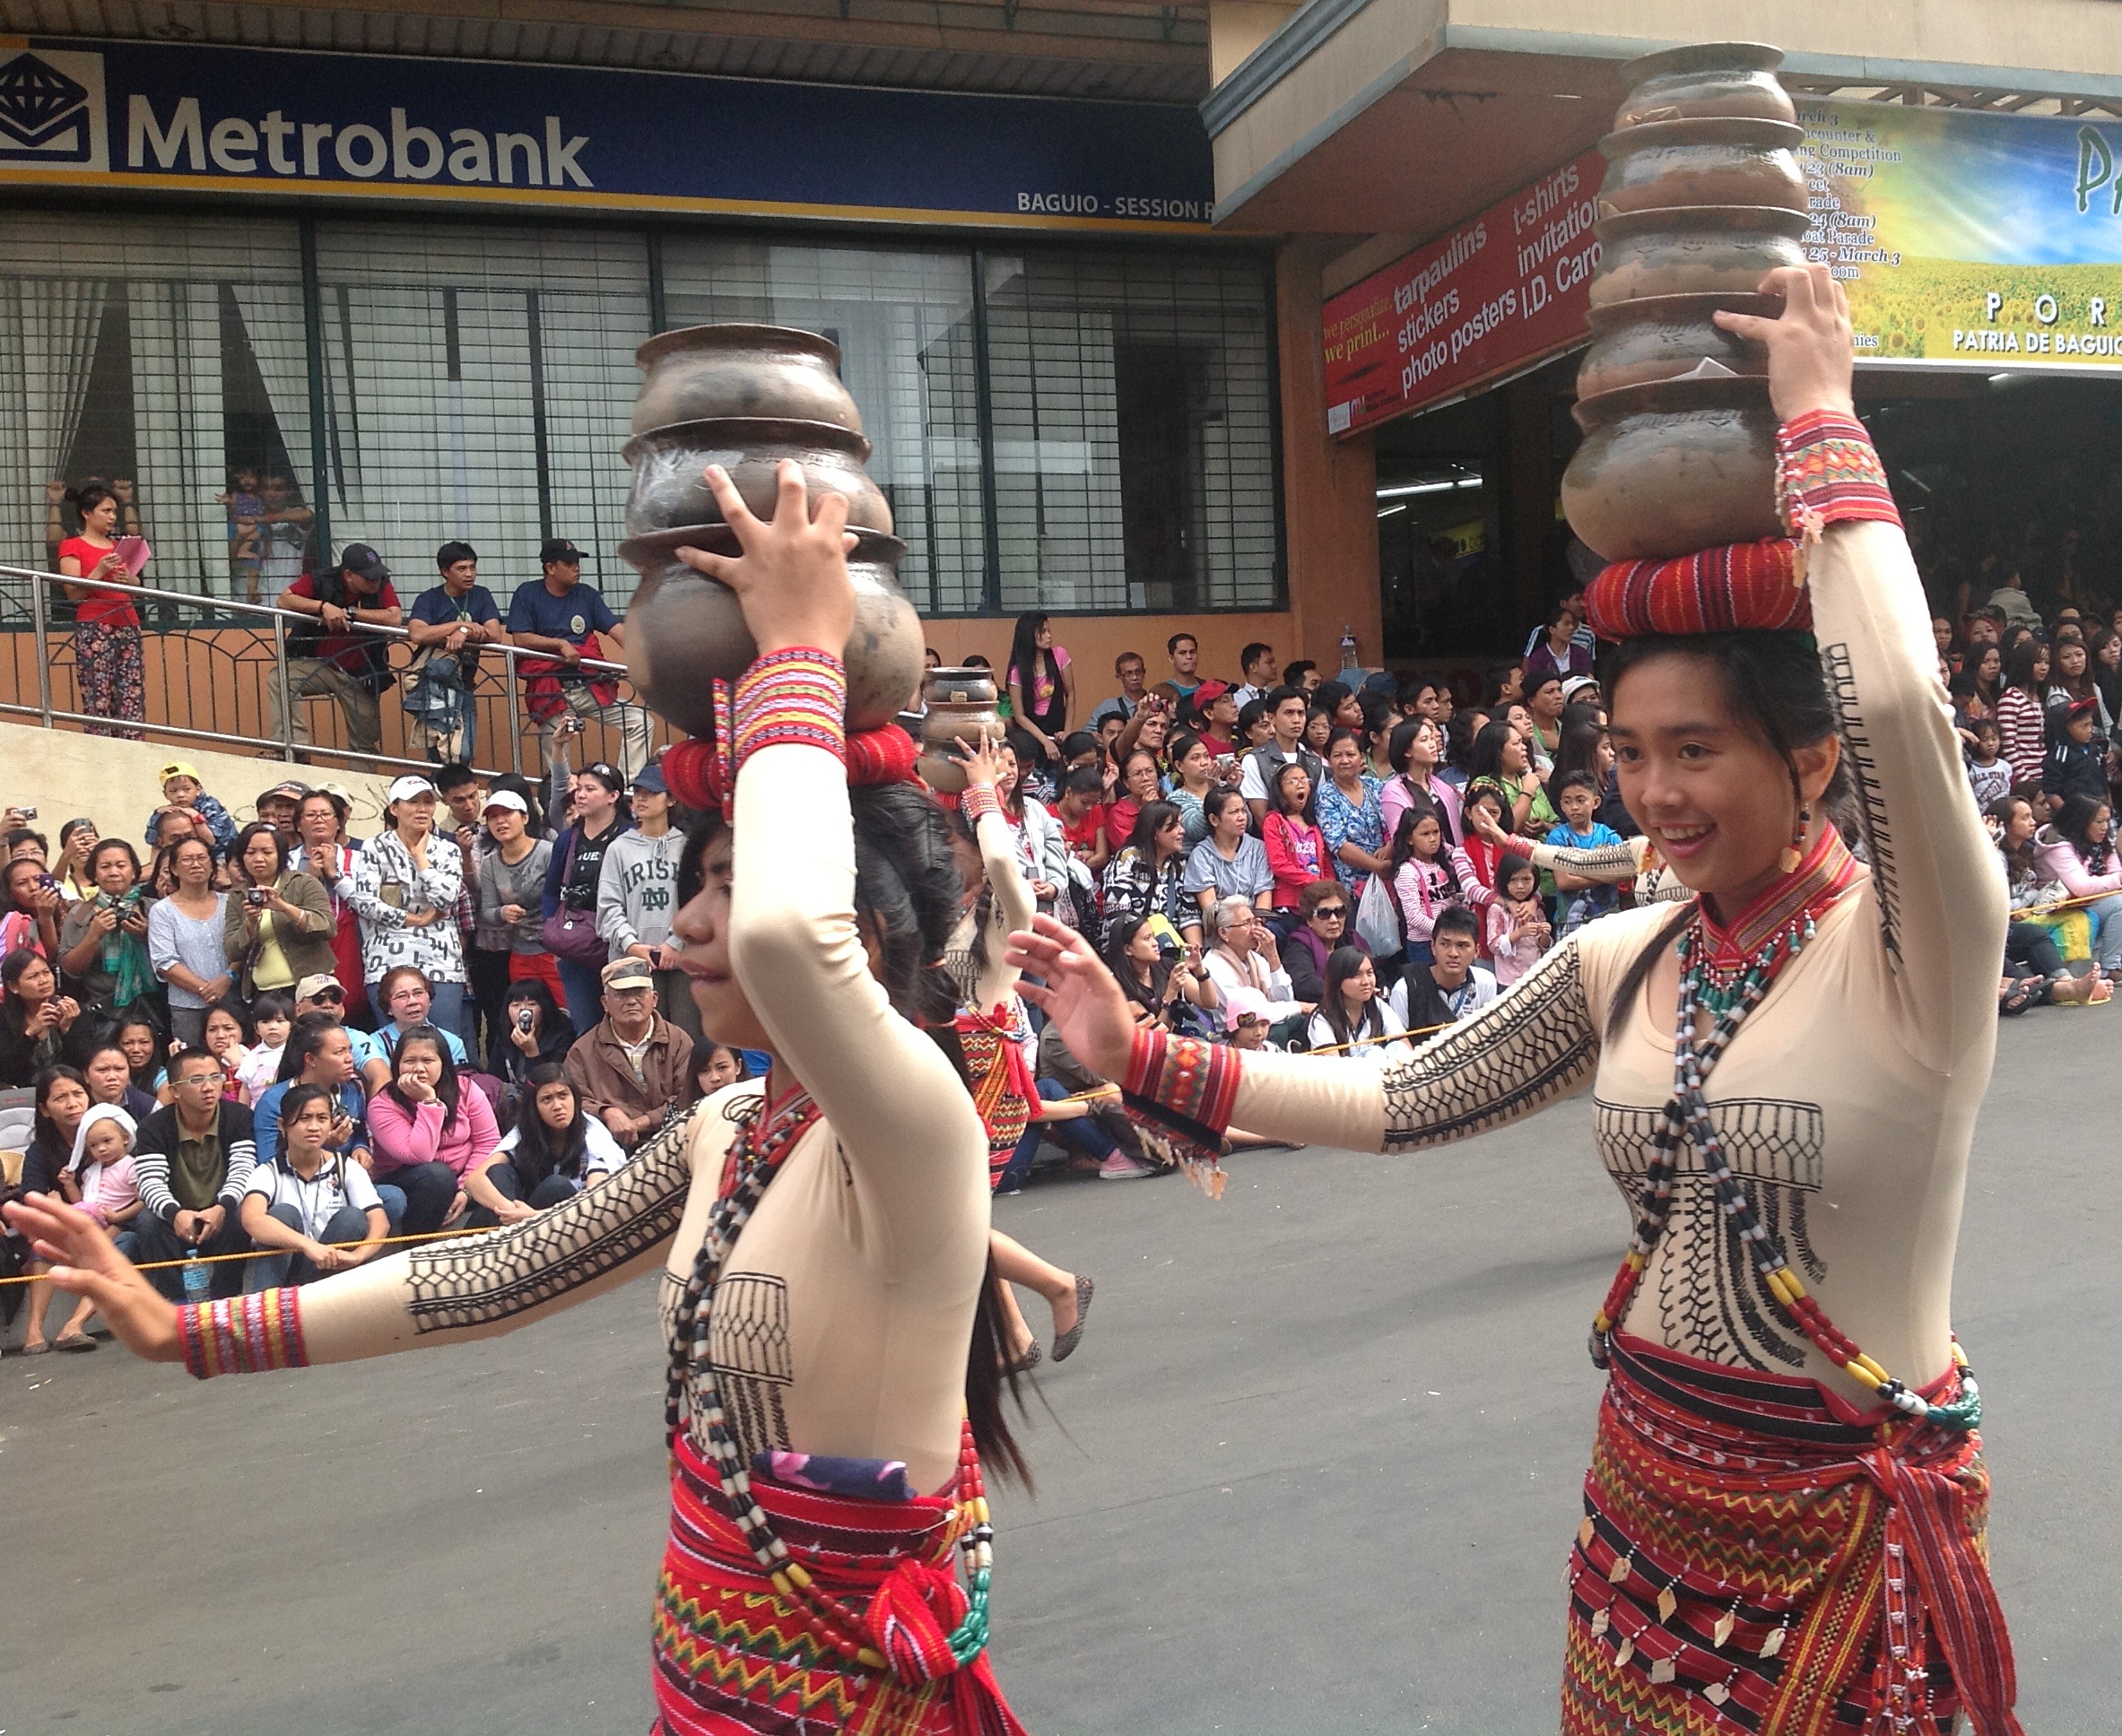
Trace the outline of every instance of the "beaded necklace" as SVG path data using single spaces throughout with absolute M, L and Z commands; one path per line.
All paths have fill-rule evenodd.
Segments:
M 789 1150 L 820 1118 L 820 1109 L 801 1089 L 770 1113 L 763 1098 L 753 1105 L 733 1139 L 722 1191 L 714 1205 L 678 1310 L 666 1384 L 666 1438 L 674 1446 L 681 1432 L 714 1463 L 728 1511 L 776 1591 L 796 1604 L 815 1638 L 845 1662 L 874 1670 L 888 1667 L 887 1660 L 867 1643 L 863 1618 L 841 1600 L 821 1589 L 776 1532 L 752 1494 L 749 1469 L 720 1399 L 709 1353 L 709 1326 L 714 1292 L 726 1260 Z M 993 1531 L 970 1418 L 962 1427 L 952 1519 L 969 1584 L 969 1609 L 946 1642 L 960 1665 L 969 1664 L 987 1643 Z
M 1705 1082 L 1746 1020 L 1763 1000 L 1782 971 L 1814 937 L 1816 919 L 1859 877 L 1855 864 L 1831 829 L 1792 875 L 1750 907 L 1726 935 L 1713 931 L 1699 902 L 1676 943 L 1680 976 L 1674 1040 L 1675 1087 L 1654 1140 L 1631 1242 L 1593 1324 L 1590 1353 L 1596 1367 L 1607 1367 L 1610 1336 L 1622 1318 L 1669 1221 L 1683 1141 L 1698 1150 L 1719 1204 L 1777 1306 L 1819 1350 L 1854 1379 L 1905 1415 L 1957 1431 L 1975 1428 L 1980 1420 L 1979 1392 L 1956 1339 L 1952 1350 L 1961 1378 L 1961 1397 L 1948 1403 L 1933 1403 L 1891 1374 L 1833 1325 L 1795 1273 L 1780 1244 L 1765 1227 L 1728 1162 L 1704 1092 Z M 1702 1011 L 1713 1015 L 1710 1032 L 1698 1041 L 1695 1024 Z

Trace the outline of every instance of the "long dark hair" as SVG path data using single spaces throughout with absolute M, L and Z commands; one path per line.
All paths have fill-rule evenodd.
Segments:
M 1155 836 L 1169 821 L 1181 819 L 1179 809 L 1171 803 L 1159 799 L 1142 804 L 1126 846 L 1137 852 L 1144 867 L 1154 872 L 1156 869 Z
M 407 1046 L 421 1041 L 433 1047 L 439 1060 L 440 1075 L 435 1087 L 436 1096 L 444 1107 L 443 1128 L 446 1132 L 453 1125 L 458 1112 L 462 1088 L 456 1064 L 444 1034 L 432 1024 L 425 1023 L 406 1029 L 399 1037 L 394 1052 L 392 1079 L 386 1089 L 409 1116 L 416 1114 L 417 1105 L 405 1095 L 399 1082 Z
M 2088 868 L 2096 873 L 2103 872 L 2115 847 L 2110 803 L 2089 794 L 2078 794 L 2066 797 L 2053 823 L 2056 834 L 2069 843 Z M 2110 810 L 2110 828 L 2108 837 L 2096 845 L 2089 839 L 2088 831 L 2092 820 L 2102 808 Z
M 2034 679 L 2032 672 L 2037 663 L 2049 662 L 2050 656 L 2049 647 L 2037 638 L 2030 635 L 2014 645 L 2005 657 L 2003 687 L 2006 690 L 2015 689 L 2027 692 L 2039 703 L 2045 699 L 2039 685 Z
M 547 1061 L 533 1066 L 526 1076 L 523 1102 L 516 1129 L 517 1145 L 511 1159 L 526 1195 L 554 1173 L 579 1182 L 585 1173 L 587 1162 L 587 1117 L 563 1064 Z M 569 1088 L 574 1108 L 569 1127 L 558 1133 L 547 1126 L 536 1107 L 537 1097 L 544 1088 L 556 1083 Z
M 1488 777 L 1500 782 L 1504 776 L 1500 763 L 1501 754 L 1515 730 L 1506 717 L 1498 716 L 1491 719 L 1473 740 L 1468 760 L 1469 777 Z
M 1272 778 L 1270 812 L 1281 814 L 1286 820 L 1296 820 L 1313 826 L 1317 825 L 1316 804 L 1318 786 L 1302 760 L 1291 760 L 1275 768 Z M 1285 780 L 1293 773 L 1303 775 L 1307 780 L 1307 794 L 1300 812 L 1293 816 L 1289 812 L 1284 793 Z
M 1048 617 L 1042 613 L 1028 612 L 1017 617 L 1008 659 L 1004 668 L 1004 680 L 1014 670 L 1021 682 L 1027 714 L 1034 709 L 1037 684 L 1042 664 L 1047 679 L 1054 684 L 1058 698 L 1061 686 L 1061 671 L 1058 659 L 1051 650 L 1040 650 L 1036 644 L 1038 633 L 1048 625 Z
M 1605 728 L 1590 717 L 1564 711 L 1550 776 L 1544 786 L 1550 804 L 1559 812 L 1559 780 L 1571 773 L 1585 773 L 1592 778 L 1595 800 L 1605 795 L 1605 780 L 1597 762 L 1597 749 L 1605 737 Z
M 53 1087 L 63 1080 L 79 1085 L 89 1100 L 87 1107 L 94 1107 L 93 1092 L 89 1089 L 83 1072 L 75 1065 L 62 1063 L 46 1068 L 37 1074 L 33 1082 L 34 1114 L 32 1137 L 34 1141 L 41 1142 L 48 1150 L 69 1151 L 70 1144 L 47 1114 L 47 1100 Z
M 1436 819 L 1439 830 L 1439 851 L 1433 863 L 1443 872 L 1448 898 L 1461 901 L 1465 894 L 1451 852 L 1452 848 L 1441 811 L 1431 805 L 1417 803 L 1404 810 L 1396 825 L 1389 847 L 1386 882 L 1397 903 L 1397 892 L 1393 884 L 1401 868 L 1413 859 L 1412 834 L 1423 818 Z
M 331 1032 L 343 1029 L 341 1020 L 330 1014 L 319 1011 L 300 1015 L 293 1020 L 276 1075 L 276 1082 L 298 1079 L 309 1059 L 318 1054 Z
M 1361 1030 L 1350 1025 L 1342 992 L 1344 985 L 1357 975 L 1370 958 L 1352 946 L 1341 946 L 1328 957 L 1324 974 L 1324 988 L 1318 1010 L 1324 1015 L 1336 1045 L 1346 1046 L 1361 1038 L 1384 1035 L 1384 1020 L 1375 996 L 1365 1005 Z
M 2015 887 L 2022 882 L 2031 881 L 2038 872 L 2033 834 L 2015 849 L 2005 839 L 2016 809 L 2026 807 L 2031 811 L 2031 804 L 2022 797 L 2006 795 L 1991 803 L 1985 812 L 1987 816 L 1999 823 L 2000 832 L 1997 846 L 2005 864 L 2008 883 Z

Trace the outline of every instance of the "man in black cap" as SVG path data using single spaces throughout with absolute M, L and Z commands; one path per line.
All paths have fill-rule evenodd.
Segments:
M 618 701 L 618 677 L 610 672 L 583 670 L 582 660 L 612 659 L 624 652 L 623 627 L 596 590 L 580 582 L 581 552 L 570 540 L 552 537 L 541 547 L 542 580 L 519 586 L 512 598 L 506 625 L 510 640 L 520 648 L 543 655 L 522 667 L 526 707 L 540 726 L 541 745 L 550 760 L 554 730 L 578 718 L 596 717 L 620 729 L 622 743 L 622 762 L 629 779 L 639 774 L 649 757 L 649 725 L 645 709 Z
M 357 752 L 378 753 L 381 742 L 380 693 L 391 680 L 386 638 L 360 631 L 357 623 L 396 628 L 402 623 L 402 611 L 387 568 L 373 546 L 357 542 L 345 545 L 338 565 L 322 575 L 304 575 L 278 594 L 277 607 L 317 620 L 317 628 L 291 628 L 287 637 L 287 687 L 295 700 L 327 693 L 336 699 L 346 720 L 350 746 Z M 277 681 L 270 689 L 274 733 L 307 745 L 311 739 L 304 708 L 297 702 L 291 718 L 283 719 Z

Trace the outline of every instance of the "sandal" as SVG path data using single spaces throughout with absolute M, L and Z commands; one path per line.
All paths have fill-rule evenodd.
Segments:
M 1078 1274 L 1074 1287 L 1079 1317 L 1068 1332 L 1057 1337 L 1053 1344 L 1052 1358 L 1057 1364 L 1068 1358 L 1074 1352 L 1081 1341 L 1094 1291 L 1093 1280 L 1087 1275 Z
M 51 1348 L 62 1352 L 74 1353 L 91 1352 L 100 1348 L 95 1341 L 83 1333 L 74 1332 L 61 1335 Z
M 34 1343 L 26 1343 L 20 1348 L 18 1354 L 27 1357 L 43 1355 L 51 1351 L 52 1346 L 48 1341 L 40 1341 Z

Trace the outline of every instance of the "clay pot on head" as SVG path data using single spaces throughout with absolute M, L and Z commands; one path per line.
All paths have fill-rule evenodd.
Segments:
M 1805 213 L 1761 206 L 1703 206 L 1646 210 L 1605 218 L 1594 226 L 1602 248 L 1601 263 L 1589 291 L 1593 308 L 1647 297 L 1684 293 L 1752 293 L 1769 270 L 1806 263 L 1800 239 L 1810 222 Z
M 1709 360 L 1734 375 L 1766 377 L 1766 347 L 1724 331 L 1711 317 L 1718 308 L 1770 318 L 1779 317 L 1784 303 L 1778 298 L 1755 294 L 1657 296 L 1595 308 L 1588 314 L 1593 340 L 1580 364 L 1576 385 L 1579 399 L 1589 399 L 1626 386 L 1684 375 Z
M 1777 121 L 1711 117 L 1655 123 L 1609 135 L 1599 144 L 1609 163 L 1598 196 L 1601 215 L 1652 208 L 1697 205 L 1779 207 L 1799 213 L 1808 210 L 1807 188 L 1796 151 L 1805 136 L 1802 127 Z
M 1774 438 L 1778 424 L 1763 378 L 1663 380 L 1622 387 L 1578 402 L 1572 412 L 1587 434 L 1561 479 L 1563 512 L 1576 534 L 1605 560 L 1669 559 L 1727 543 L 1756 541 L 1782 534 L 1774 502 Z
M 916 768 L 932 788 L 942 794 L 961 794 L 968 781 L 958 742 L 1000 742 L 1004 732 L 997 709 L 998 694 L 992 670 L 977 665 L 940 667 L 927 671 L 923 683 L 923 699 L 927 708 L 920 728 L 921 752 Z
M 1780 50 L 1768 45 L 1744 43 L 1688 45 L 1640 56 L 1627 63 L 1621 71 L 1631 88 L 1614 119 L 1617 130 L 1675 119 L 1716 116 L 1793 121 L 1795 107 L 1775 75 L 1783 57 Z
M 758 650 L 734 592 L 679 560 L 674 551 L 687 546 L 733 556 L 739 552 L 734 532 L 722 523 L 687 525 L 628 540 L 618 551 L 643 575 L 629 609 L 625 649 L 631 679 L 647 704 L 678 728 L 704 738 L 714 734 L 711 681 L 735 679 L 755 659 Z M 905 553 L 905 544 L 891 535 L 861 531 L 848 562 L 857 595 L 855 623 L 844 656 L 848 675 L 847 725 L 851 732 L 892 722 L 920 680 L 926 650 L 918 616 L 898 586 L 894 570 Z
M 633 432 L 717 417 L 742 417 L 829 422 L 859 434 L 862 427 L 858 408 L 839 377 L 839 346 L 822 334 L 775 326 L 726 323 L 694 326 L 661 333 L 639 347 L 636 360 L 647 375 L 631 413 Z
M 804 468 L 813 508 L 819 493 L 835 490 L 848 499 L 848 527 L 890 534 L 893 524 L 889 506 L 863 465 L 871 449 L 865 437 L 831 423 L 773 419 L 719 418 L 654 428 L 631 438 L 622 450 L 635 472 L 624 523 L 630 537 L 675 526 L 718 522 L 721 516 L 702 473 L 709 463 L 726 469 L 750 510 L 761 518 L 771 518 L 778 497 L 777 464 L 792 458 Z

